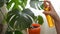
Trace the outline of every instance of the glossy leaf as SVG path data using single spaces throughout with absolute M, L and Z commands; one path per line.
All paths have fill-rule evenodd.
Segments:
M 39 24 L 42 25 L 44 21 L 43 22 L 43 17 L 42 16 L 38 16 L 38 18 L 37 19 Z
M 28 14 L 20 12 L 18 11 L 20 10 L 14 10 L 9 12 L 7 17 L 7 21 L 12 28 L 15 28 L 15 26 L 20 29 L 21 30 L 25 29 L 29 27 L 30 27 L 30 26 L 32 22 L 31 18 L 28 16 Z M 13 17 L 11 16 L 16 15 Z M 20 27 L 18 27 L 18 26 L 19 26 Z
M 16 18 L 17 17 L 16 15 L 17 15 L 17 13 L 19 13 L 19 11 L 16 10 L 8 12 L 8 14 L 7 14 L 7 19 L 6 20 L 7 20 L 7 22 L 9 22 L 9 24 L 10 26 L 13 27 L 14 24 L 17 18 Z M 13 17 L 14 14 L 15 16 Z M 15 12 L 16 11 L 16 12 Z M 13 17 L 13 18 L 12 17 Z M 12 19 L 11 19 L 12 18 Z
M 19 4 L 22 8 L 26 8 L 25 7 L 27 3 L 27 0 L 12 0 L 9 2 L 7 2 L 7 8 L 9 9 L 12 5 L 14 2 L 14 7 L 13 5 L 12 10 L 16 9 L 20 9 L 19 6 Z
M 29 15 L 33 18 L 35 17 L 34 13 L 29 9 L 27 9 L 29 8 L 25 9 L 21 12 L 28 14 Z
M 17 20 L 18 23 L 15 24 L 19 25 L 20 29 L 21 30 L 25 29 L 29 27 L 30 27 L 31 23 L 32 25 L 32 20 L 31 19 L 28 15 L 24 14 L 20 14 L 20 18 L 19 16 Z

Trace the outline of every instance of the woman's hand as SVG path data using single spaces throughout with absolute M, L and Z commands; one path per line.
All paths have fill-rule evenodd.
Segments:
M 42 12 L 46 15 L 50 15 L 55 21 L 57 20 L 58 22 L 59 16 L 57 14 L 50 1 L 45 1 L 45 2 L 49 3 L 50 10 L 48 12 L 46 11 Z M 46 5 L 48 4 L 44 3 L 44 6 L 48 6 Z
M 57 32 L 57 34 L 60 34 L 60 19 L 55 10 L 50 2 L 51 1 L 45 1 L 47 2 L 51 5 L 48 6 L 50 7 L 50 11 L 47 12 L 47 11 L 42 12 L 47 15 L 50 15 L 54 20 Z M 45 6 L 47 6 L 46 3 Z

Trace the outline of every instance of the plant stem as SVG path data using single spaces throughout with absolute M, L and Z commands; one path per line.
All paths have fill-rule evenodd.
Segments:
M 2 14 L 4 19 L 5 19 L 5 17 L 2 11 L 1 10 L 0 8 L 1 14 Z

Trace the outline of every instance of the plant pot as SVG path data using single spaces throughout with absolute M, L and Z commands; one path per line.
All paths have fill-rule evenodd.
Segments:
M 40 34 L 40 24 L 33 24 L 31 25 L 35 28 L 32 28 L 28 29 L 29 34 Z

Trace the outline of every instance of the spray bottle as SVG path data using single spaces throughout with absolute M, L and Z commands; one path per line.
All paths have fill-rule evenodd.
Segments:
M 54 27 L 54 21 L 52 17 L 50 15 L 46 15 L 46 18 L 48 22 L 48 24 L 50 28 Z M 45 11 L 49 12 L 51 8 L 50 7 L 48 2 L 44 1 L 44 11 Z

